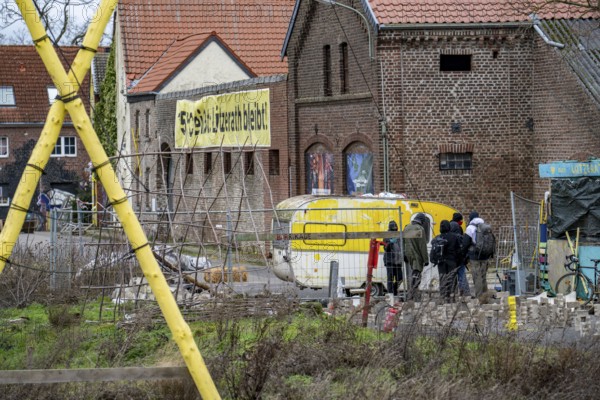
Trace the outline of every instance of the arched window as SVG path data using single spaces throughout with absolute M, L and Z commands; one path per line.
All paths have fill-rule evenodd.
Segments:
M 321 143 L 318 143 L 311 146 L 305 153 L 306 173 L 306 193 L 311 194 L 334 194 L 334 158 L 332 153 Z
M 346 148 L 344 153 L 345 169 L 346 193 L 353 195 L 359 194 L 374 193 L 373 176 L 373 155 L 371 151 L 367 146 L 360 142 L 354 142 Z

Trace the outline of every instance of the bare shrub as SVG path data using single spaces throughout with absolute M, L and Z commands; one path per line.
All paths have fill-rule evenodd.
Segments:
M 14 263 L 8 263 L 3 272 L 0 281 L 0 305 L 3 307 L 25 307 L 38 299 L 43 297 L 43 293 L 47 291 L 49 275 L 45 265 L 30 255 L 20 253 L 20 248 L 16 248 L 11 259 Z
M 70 312 L 70 306 L 63 304 L 59 305 L 49 306 L 47 310 L 48 312 L 48 319 L 51 325 L 58 328 L 63 328 L 74 325 L 79 323 L 80 319 L 80 314 L 76 312 Z
M 65 258 L 57 257 L 49 244 L 45 243 L 25 244 L 18 244 L 13 248 L 9 263 L 7 263 L 0 280 L 0 306 L 7 307 L 24 307 L 34 302 L 45 304 L 66 303 L 74 304 L 80 299 L 82 294 L 77 281 L 74 277 L 74 266 L 82 262 L 71 249 L 69 257 Z
M 156 393 L 155 399 L 167 399 L 190 400 L 200 400 L 201 398 L 197 388 L 193 380 L 189 376 L 185 378 L 177 380 L 167 380 L 155 382 L 149 384 L 150 393 Z

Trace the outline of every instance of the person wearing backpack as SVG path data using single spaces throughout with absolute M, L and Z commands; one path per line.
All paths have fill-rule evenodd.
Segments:
M 420 300 L 418 290 L 421 280 L 421 275 L 424 268 L 429 264 L 429 260 L 427 252 L 427 234 L 424 227 L 429 226 L 429 221 L 426 215 L 422 213 L 418 213 L 414 218 L 411 223 L 404 228 L 404 245 L 407 279 L 410 279 L 406 300 Z M 412 233 L 417 233 L 416 238 L 405 238 Z
M 463 244 L 464 241 L 462 228 L 460 224 L 462 221 L 462 215 L 459 213 L 455 213 L 453 219 L 450 223 L 451 232 L 456 235 L 460 243 L 460 251 L 458 260 L 457 281 L 458 292 L 459 296 L 470 297 L 471 293 L 466 271 L 468 245 L 466 248 Z M 460 216 L 460 220 L 456 221 L 457 215 Z
M 431 262 L 437 265 L 439 274 L 440 284 L 440 297 L 442 301 L 449 303 L 453 301 L 454 295 L 456 290 L 457 276 L 461 247 L 460 240 L 458 236 L 451 232 L 451 226 L 449 221 L 443 220 L 440 224 L 440 234 L 432 240 L 432 244 L 430 258 Z
M 495 238 L 491 230 L 491 226 L 482 219 L 476 211 L 472 211 L 469 215 L 469 224 L 466 230 L 463 245 L 468 247 L 468 254 L 469 263 L 475 289 L 475 296 L 480 298 L 483 293 L 487 292 L 488 288 L 487 281 L 487 272 L 492 258 L 494 254 L 495 246 Z
M 400 239 L 398 238 L 383 239 L 384 251 L 383 259 L 387 274 L 387 289 L 388 293 L 393 293 L 394 297 L 398 295 L 398 288 L 399 284 L 402 280 L 402 252 Z M 388 223 L 388 231 L 398 231 L 398 224 L 393 220 Z

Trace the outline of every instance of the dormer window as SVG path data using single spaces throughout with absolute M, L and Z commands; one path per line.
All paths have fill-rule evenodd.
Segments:
M 12 86 L 0 86 L 0 106 L 15 106 L 16 104 L 14 94 L 14 90 Z
M 47 89 L 49 104 L 51 105 L 55 102 L 56 98 L 58 95 L 58 91 L 55 87 L 51 86 L 48 86 Z

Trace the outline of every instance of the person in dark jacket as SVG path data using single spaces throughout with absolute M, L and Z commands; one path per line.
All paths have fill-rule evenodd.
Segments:
M 440 279 L 440 296 L 443 301 L 448 302 L 452 302 L 456 290 L 457 272 L 461 255 L 460 239 L 451 231 L 450 221 L 444 220 L 440 224 L 440 237 L 446 241 L 443 253 L 442 259 L 438 264 L 438 268 Z
M 458 292 L 459 296 L 471 296 L 470 288 L 466 272 L 466 266 L 468 247 L 463 247 L 463 241 L 464 241 L 462 228 L 458 222 L 454 220 L 450 222 L 450 226 L 451 232 L 455 234 L 459 240 L 460 246 L 460 254 L 458 259 L 457 282 Z M 462 222 L 462 215 L 458 213 L 454 213 L 460 215 L 460 216 Z
M 387 274 L 387 289 L 388 293 L 393 293 L 394 297 L 398 295 L 398 288 L 399 284 L 402 280 L 402 253 L 400 239 L 398 238 L 387 238 L 383 240 L 384 248 L 384 254 L 383 259 Z M 398 224 L 394 221 L 390 221 L 388 227 L 388 231 L 398 231 Z

